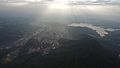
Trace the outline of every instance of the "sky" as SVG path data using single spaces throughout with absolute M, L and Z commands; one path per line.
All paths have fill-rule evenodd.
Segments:
M 61 1 L 77 1 L 88 2 L 92 2 L 96 1 L 101 2 L 101 1 L 114 2 L 120 2 L 120 0 L 58 0 Z M 4 2 L 11 1 L 27 1 L 31 2 L 38 1 L 46 1 L 44 0 L 0 0 L 1 1 L 6 1 Z M 55 0 L 51 0 L 49 1 L 53 1 Z

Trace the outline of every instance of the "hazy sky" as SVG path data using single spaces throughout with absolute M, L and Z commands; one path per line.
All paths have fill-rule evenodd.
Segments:
M 83 1 L 83 2 L 86 2 L 86 1 L 110 1 L 110 2 L 120 2 L 120 0 L 60 0 L 60 1 Z M 41 1 L 41 0 L 0 0 L 0 1 Z M 54 1 L 54 0 L 51 0 L 51 1 Z M 43 0 L 42 1 L 43 1 Z

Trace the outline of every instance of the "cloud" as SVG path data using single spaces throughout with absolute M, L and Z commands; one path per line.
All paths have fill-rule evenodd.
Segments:
M 108 32 L 112 32 L 115 31 L 120 30 L 120 29 L 116 29 L 108 28 L 104 28 L 97 26 L 95 26 L 91 24 L 79 23 L 80 24 L 74 23 L 73 24 L 69 24 L 68 26 L 77 27 L 86 27 L 96 31 L 101 37 L 103 37 L 108 34 L 110 33 Z
M 69 3 L 69 1 L 76 2 L 120 2 L 120 0 L 0 0 L 2 2 L 19 2 L 28 1 L 33 2 L 37 1 L 35 2 L 39 1 L 37 2 L 42 1 L 66 1 L 64 2 L 68 1 Z

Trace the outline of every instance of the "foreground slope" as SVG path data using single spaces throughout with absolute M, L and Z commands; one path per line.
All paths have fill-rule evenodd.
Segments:
M 7 65 L 3 65 L 3 68 L 9 68 L 7 67 L 16 68 L 118 68 L 120 67 L 119 63 L 120 63 L 119 59 L 114 53 L 103 46 L 93 38 L 89 36 L 87 36 L 83 37 L 84 38 L 78 40 L 78 39 L 71 40 L 69 39 L 61 39 L 57 41 L 60 43 L 65 45 L 60 47 L 54 50 L 50 50 L 52 51 L 48 54 L 47 55 L 43 55 L 43 56 L 38 53 L 31 54 L 29 55 L 25 55 L 16 59 L 13 63 Z

